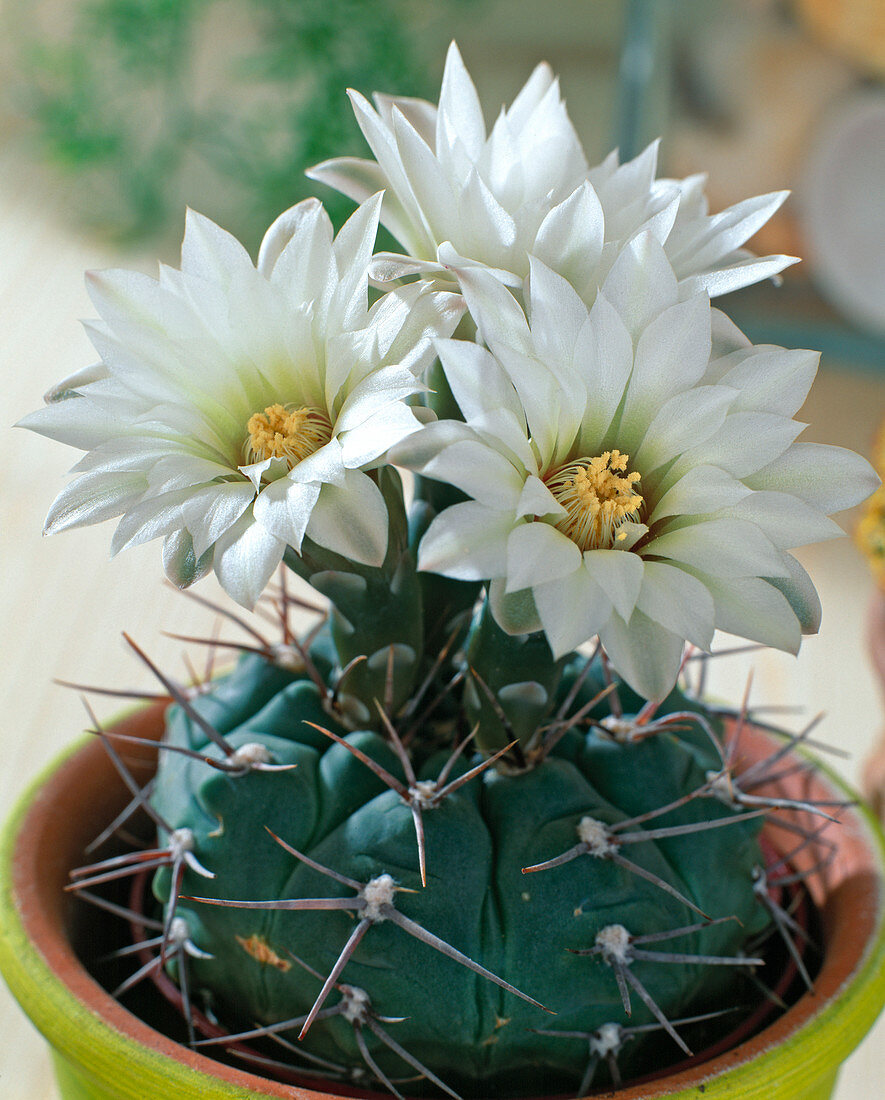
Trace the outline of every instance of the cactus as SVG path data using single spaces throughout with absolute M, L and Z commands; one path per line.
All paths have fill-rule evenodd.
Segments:
M 771 918 L 751 890 L 753 868 L 764 862 L 758 846 L 759 817 L 713 798 L 706 774 L 723 769 L 716 747 L 721 723 L 698 707 L 699 723 L 667 718 L 699 706 L 675 690 L 655 714 L 667 726 L 654 735 L 625 740 L 606 730 L 607 699 L 587 708 L 601 692 L 601 661 L 572 660 L 550 705 L 587 716 L 520 765 L 505 753 L 498 768 L 442 730 L 414 737 L 407 750 L 397 738 L 334 720 L 311 679 L 251 653 L 209 691 L 170 711 L 165 742 L 223 761 L 224 753 L 205 733 L 209 722 L 231 749 L 295 767 L 278 773 L 216 770 L 184 753 L 164 752 L 151 803 L 168 825 L 191 836 L 195 858 L 216 876 L 210 881 L 188 867 L 176 883 L 168 866 L 157 873 L 154 891 L 167 908 L 176 890 L 174 909 L 201 955 L 188 959 L 190 989 L 211 989 L 215 1008 L 231 1027 L 285 1024 L 290 1040 L 303 1031 L 303 1051 L 338 1065 L 364 1065 L 354 1023 L 344 1011 L 329 1015 L 347 986 L 361 989 L 378 1017 L 404 1017 L 386 1029 L 395 1042 L 453 1089 L 499 1095 L 512 1088 L 573 1087 L 587 1069 L 586 1043 L 564 1041 L 556 1031 L 593 1033 L 608 1023 L 626 1024 L 618 974 L 627 975 L 633 1025 L 686 1017 L 736 983 L 721 974 Z M 409 1068 L 397 1051 L 369 1031 L 362 1036 L 373 1062 L 390 1078 Z M 653 932 L 682 930 L 671 946 L 637 947 Z M 636 1041 L 624 1069 L 641 1063 L 643 1042 Z
M 814 955 L 792 913 L 790 854 L 772 856 L 759 840 L 765 820 L 804 847 L 820 840 L 808 817 L 827 823 L 838 808 L 774 797 L 765 788 L 812 726 L 747 768 L 738 749 L 746 707 L 729 718 L 688 681 L 689 657 L 706 657 L 717 629 L 794 652 L 821 617 L 816 592 L 789 548 L 840 532 L 827 515 L 865 498 L 877 481 L 865 460 L 840 449 L 796 442 L 795 414 L 815 374 L 816 355 L 751 345 L 708 297 L 779 272 L 791 257 L 750 257 L 740 246 L 784 199 L 765 195 L 710 218 L 699 180 L 655 181 L 656 146 L 628 164 L 587 165 L 550 72 L 542 65 L 488 137 L 470 77 L 452 46 L 439 105 L 352 96 L 359 122 L 379 162 L 329 161 L 312 174 L 363 201 L 336 237 L 318 201 L 301 202 L 270 227 L 255 265 L 238 243 L 206 219 L 189 213 L 180 271 L 163 270 L 158 284 L 120 272 L 92 277 L 101 363 L 61 383 L 24 425 L 88 450 L 46 521 L 50 531 L 119 515 L 114 550 L 162 535 L 165 572 L 182 589 L 211 572 L 241 606 L 270 601 L 282 621 L 279 639 L 221 607 L 246 633 L 238 663 L 218 679 L 182 688 L 131 643 L 172 698 L 156 779 L 139 791 L 126 770 L 117 734 L 101 732 L 119 770 L 158 829 L 152 848 L 78 868 L 73 885 L 79 892 L 144 869 L 154 873 L 153 956 L 121 984 L 120 995 L 164 966 L 178 979 L 191 1044 L 259 1040 L 258 1065 L 289 1062 L 306 1074 L 413 1092 L 506 1096 L 589 1088 L 649 1073 L 705 1045 L 751 1000 L 772 938 L 810 987 Z M 310 629 L 293 630 L 289 570 L 330 603 Z M 200 1038 L 193 1007 L 205 1002 L 227 1032 Z M 372 255 L 380 220 L 406 251 Z M 409 502 L 397 467 L 417 474 Z M 384 287 L 370 305 L 369 279 Z

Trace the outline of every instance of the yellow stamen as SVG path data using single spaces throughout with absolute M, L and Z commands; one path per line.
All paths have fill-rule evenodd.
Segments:
M 326 414 L 319 409 L 308 407 L 288 409 L 279 403 L 265 408 L 263 413 L 254 413 L 247 422 L 248 437 L 245 446 L 245 458 L 247 464 L 271 458 L 284 458 L 290 469 L 329 442 L 332 436 L 332 425 Z
M 583 457 L 572 461 L 556 470 L 544 480 L 558 503 L 566 509 L 566 514 L 554 525 L 575 542 L 582 551 L 612 547 L 616 541 L 623 541 L 625 533 L 616 531 L 622 523 L 637 516 L 643 503 L 643 498 L 632 486 L 641 479 L 638 472 L 626 473 L 629 457 L 613 449 L 595 457 Z

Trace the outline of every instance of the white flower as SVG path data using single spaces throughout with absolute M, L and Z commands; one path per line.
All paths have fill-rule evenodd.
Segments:
M 657 142 L 623 166 L 614 152 L 599 166 L 589 167 L 560 95 L 558 82 L 546 64 L 538 66 L 509 109 L 503 109 L 488 134 L 476 90 L 454 42 L 448 52 L 438 107 L 421 100 L 375 96 L 376 110 L 358 93 L 350 91 L 355 114 L 376 161 L 350 157 L 329 160 L 307 172 L 311 178 L 333 186 L 358 202 L 385 187 L 382 221 L 405 249 L 405 254 L 380 253 L 372 266 L 373 276 L 383 281 L 417 273 L 436 279 L 475 265 L 491 267 L 506 285 L 520 286 L 533 254 L 569 280 L 588 306 L 624 244 L 639 231 L 652 232 L 664 247 L 678 276 L 715 295 L 773 276 L 795 260 L 785 256 L 754 257 L 741 247 L 785 200 L 786 191 L 754 198 L 709 217 L 700 175 L 681 181 L 656 179 Z
M 368 471 L 380 463 L 386 450 L 420 425 L 405 399 L 424 388 L 416 379 L 434 353 L 431 338 L 450 335 L 463 309 L 459 298 L 415 285 L 382 297 L 370 310 L 367 305 L 367 268 L 376 235 L 380 195 L 361 205 L 334 240 L 331 223 L 318 200 L 306 200 L 281 216 L 266 234 L 256 267 L 238 241 L 202 216 L 188 212 L 180 271 L 161 266 L 159 281 L 123 270 L 91 275 L 88 288 L 102 320 L 86 325 L 102 362 L 64 382 L 47 396 L 48 406 L 23 419 L 22 425 L 88 452 L 73 470 L 79 475 L 56 499 L 47 518 L 47 533 L 119 516 L 111 552 L 163 536 L 166 573 L 177 585 L 186 586 L 213 566 L 222 586 L 241 604 L 252 606 L 289 545 L 299 551 L 304 536 L 355 561 L 378 566 L 386 553 L 388 522 L 384 499 Z
M 503 629 L 515 634 L 543 628 L 557 657 L 596 635 L 625 680 L 647 698 L 661 698 L 675 682 L 685 640 L 708 650 L 715 627 L 795 653 L 802 633 L 817 630 L 820 609 L 812 583 L 787 549 L 842 533 L 826 515 L 862 500 L 878 480 L 866 461 L 844 449 L 794 441 L 804 426 L 793 420 L 816 373 L 816 353 L 752 346 L 734 330 L 725 356 L 711 354 L 712 309 L 704 292 L 681 301 L 676 275 L 655 237 L 645 232 L 624 248 L 589 311 L 568 283 L 535 259 L 526 285 L 530 323 L 509 291 L 487 272 L 465 271 L 462 291 L 489 348 L 453 340 L 437 341 L 437 350 L 466 423 L 445 420 L 427 426 L 395 448 L 390 457 L 429 477 L 447 481 L 473 498 L 444 510 L 431 524 L 420 547 L 419 567 L 459 579 L 488 581 L 492 610 Z

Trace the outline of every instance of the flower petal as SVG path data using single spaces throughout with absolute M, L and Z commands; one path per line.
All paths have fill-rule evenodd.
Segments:
M 682 569 L 662 562 L 646 561 L 642 586 L 636 605 L 637 609 L 660 625 L 704 650 L 709 651 L 713 639 L 715 610 L 713 597 L 701 581 Z
M 754 489 L 788 492 L 827 513 L 837 512 L 859 503 L 875 490 L 880 482 L 875 470 L 864 458 L 844 448 L 808 442 L 796 442 L 769 464 L 746 477 L 746 484 Z
M 688 525 L 654 538 L 644 549 L 644 555 L 673 560 L 720 577 L 784 576 L 785 572 L 781 556 L 766 536 L 754 524 L 736 519 L 714 519 Z
M 302 541 L 314 507 L 320 494 L 320 484 L 316 482 L 299 483 L 285 477 L 281 477 L 262 490 L 253 507 L 255 521 L 271 534 L 300 552 Z
M 541 630 L 542 626 L 531 589 L 510 593 L 505 591 L 505 583 L 502 579 L 491 580 L 488 586 L 489 605 L 495 620 L 504 632 L 512 636 L 533 633 Z
M 234 524 L 250 505 L 255 496 L 255 491 L 251 482 L 214 484 L 192 493 L 181 505 L 181 514 L 185 525 L 192 537 L 194 553 L 199 558 Z
M 557 659 L 587 641 L 599 632 L 612 615 L 612 604 L 605 592 L 592 578 L 586 565 L 564 579 L 533 586 L 532 591 L 540 618 L 553 653 Z
M 660 701 L 670 692 L 675 684 L 681 665 L 684 648 L 684 639 L 666 629 L 637 609 L 627 623 L 614 613 L 599 631 L 600 640 L 619 676 L 643 698 L 653 701 Z
M 650 233 L 643 233 L 633 238 L 620 252 L 602 286 L 605 296 L 618 312 L 631 336 L 636 340 L 653 319 L 677 302 L 677 280 L 660 244 Z
M 314 542 L 338 554 L 361 564 L 377 567 L 383 563 L 387 551 L 388 537 L 388 514 L 383 495 L 369 476 L 358 471 L 345 470 L 343 486 L 324 484 L 311 513 L 306 533 Z
M 439 573 L 459 580 L 482 581 L 507 576 L 507 541 L 515 522 L 512 515 L 491 509 L 471 500 L 451 506 L 435 517 L 420 543 L 418 565 L 421 570 Z
M 615 550 L 598 549 L 585 552 L 584 557 L 585 568 L 594 581 L 603 589 L 613 605 L 616 612 L 625 620 L 629 620 L 635 606 L 642 585 L 644 570 L 644 562 L 637 554 Z
M 214 570 L 222 588 L 241 606 L 251 609 L 259 598 L 282 559 L 287 544 L 282 540 L 276 538 L 260 525 L 254 522 L 251 513 L 248 512 L 215 543 Z
M 54 534 L 67 529 L 100 522 L 123 513 L 142 496 L 147 487 L 145 475 L 139 472 L 127 474 L 96 472 L 85 474 L 66 486 L 56 498 L 47 515 L 44 526 L 44 534 Z
M 569 538 L 548 524 L 541 522 L 530 522 L 515 526 L 509 537 L 507 545 L 507 560 L 506 593 L 510 593 L 554 581 L 559 581 L 581 569 L 582 559 L 580 550 Z

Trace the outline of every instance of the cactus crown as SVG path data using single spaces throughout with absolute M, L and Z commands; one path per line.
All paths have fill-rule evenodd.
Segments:
M 155 869 L 155 956 L 120 989 L 163 967 L 179 979 L 190 1042 L 205 1046 L 194 1009 L 205 1000 L 234 1037 L 260 1040 L 262 1065 L 289 1060 L 308 1075 L 459 1095 L 582 1091 L 668 1062 L 722 1026 L 722 1009 L 747 1001 L 766 934 L 778 933 L 808 984 L 812 965 L 796 946 L 789 861 L 760 847 L 762 819 L 776 811 L 805 846 L 821 840 L 805 819 L 830 810 L 772 795 L 766 787 L 796 737 L 748 768 L 740 754 L 741 714 L 729 724 L 685 679 L 688 659 L 710 649 L 714 627 L 793 651 L 820 616 L 814 588 L 788 548 L 837 531 L 825 512 L 855 503 L 875 484 L 867 464 L 846 452 L 796 442 L 795 414 L 812 379 L 814 356 L 753 345 L 710 304 L 709 296 L 781 271 L 790 257 L 748 258 L 740 246 L 784 197 L 767 195 L 710 218 L 697 180 L 655 181 L 656 145 L 629 164 L 588 166 L 548 68 L 541 66 L 489 134 L 457 48 L 450 49 L 439 105 L 352 96 L 358 120 L 378 162 L 330 161 L 312 171 L 362 202 L 338 235 L 315 199 L 284 213 L 266 234 L 257 262 L 209 220 L 189 214 L 180 270 L 141 283 L 113 271 L 92 280 L 102 364 L 63 383 L 24 426 L 83 445 L 89 453 L 48 516 L 49 531 L 119 515 L 114 549 L 162 535 L 165 572 L 183 589 L 210 571 L 244 607 L 269 599 L 282 616 L 278 639 L 225 610 L 247 633 L 238 665 L 214 682 L 183 690 L 132 644 L 172 697 L 157 779 L 132 802 L 152 816 L 159 837 L 150 852 L 98 862 L 74 874 L 79 891 L 144 866 Z M 301 598 L 268 584 L 280 563 L 329 601 L 317 624 L 297 632 L 288 617 Z M 372 255 L 379 218 L 402 244 L 404 253 Z M 408 505 L 398 468 L 417 474 Z M 370 305 L 369 279 L 383 287 Z

